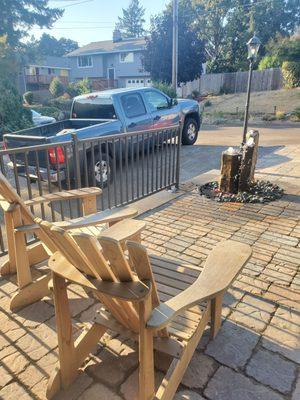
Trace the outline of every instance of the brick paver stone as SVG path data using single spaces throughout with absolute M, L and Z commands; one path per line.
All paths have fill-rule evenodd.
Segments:
M 196 389 L 202 388 L 206 385 L 208 380 L 216 370 L 217 366 L 213 359 L 205 355 L 198 352 L 195 352 L 189 365 L 181 382 L 181 383 L 189 388 L 198 388 Z
M 246 369 L 247 374 L 253 377 L 260 382 L 273 388 L 283 393 L 288 393 L 291 391 L 293 383 L 295 379 L 297 368 L 295 364 L 284 359 L 280 356 L 274 353 L 267 351 L 263 350 L 259 350 L 251 359 Z
M 274 352 L 278 352 L 287 358 L 297 363 L 300 363 L 300 338 L 299 334 L 296 334 L 292 332 L 285 331 L 270 324 L 265 331 L 264 336 L 262 340 L 262 346 Z
M 26 390 L 20 385 L 16 382 L 14 382 L 4 387 L 0 392 L 0 399 L 7 400 L 32 400 L 32 396 L 26 392 Z
M 251 355 L 251 354 L 259 339 L 259 335 L 256 333 L 246 328 L 239 326 L 233 322 L 227 320 L 223 325 L 215 339 L 208 344 L 205 353 L 213 357 L 218 361 L 233 368 L 239 368 L 244 366 Z
M 300 398 L 300 372 L 299 370 L 298 377 L 296 383 L 296 385 L 294 391 L 293 390 L 292 400 L 299 400 Z
M 271 313 L 275 312 L 275 305 L 267 302 L 260 298 L 249 295 L 246 295 L 240 303 L 236 307 L 230 318 L 236 322 L 247 326 L 252 329 L 259 332 L 264 330 L 271 318 Z
M 138 370 L 139 369 L 135 370 L 121 386 L 121 392 L 125 400 L 138 400 Z M 162 381 L 164 375 L 162 372 L 156 371 L 155 374 L 155 386 L 156 390 L 157 390 Z
M 103 385 L 99 383 L 95 383 L 87 389 L 78 399 L 79 400 L 122 400 L 120 396 L 116 394 L 109 389 Z
M 174 396 L 174 400 L 205 400 L 202 396 L 195 392 L 191 391 L 180 391 Z
M 262 385 L 255 383 L 248 378 L 239 373 L 235 372 L 228 368 L 221 366 L 210 381 L 204 393 L 207 398 L 211 400 L 283 400 L 284 398 L 272 390 Z

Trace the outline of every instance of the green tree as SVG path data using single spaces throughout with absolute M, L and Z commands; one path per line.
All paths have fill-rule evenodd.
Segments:
M 0 82 L 0 132 L 1 138 L 3 133 L 7 133 L 26 128 L 32 126 L 32 118 L 30 110 L 24 108 L 22 103 L 22 99 L 18 92 L 16 88 L 9 80 L 5 79 L 1 79 Z
M 146 10 L 140 5 L 139 0 L 132 0 L 127 9 L 122 9 L 123 16 L 118 18 L 118 22 L 115 27 L 120 30 L 123 36 L 128 37 L 142 37 L 145 33 L 143 26 L 145 22 L 144 15 Z
M 202 65 L 205 61 L 205 56 L 204 43 L 199 37 L 198 33 L 194 28 L 195 14 L 192 5 L 192 0 L 180 0 L 179 4 L 178 31 L 178 82 L 186 82 L 194 79 L 200 76 L 202 72 Z M 168 6 L 164 12 L 152 18 L 151 21 L 150 35 L 147 39 L 146 50 L 143 62 L 145 69 L 151 73 L 151 77 L 156 81 L 160 81 L 170 83 L 172 74 L 172 7 Z
M 0 37 L 0 77 L 4 77 L 7 79 L 11 80 L 15 80 L 16 74 L 17 74 L 18 66 L 17 60 L 15 54 L 8 45 L 7 42 L 7 37 L 8 36 L 4 35 Z
M 55 77 L 51 82 L 49 88 L 49 90 L 53 97 L 56 98 L 64 94 L 65 88 L 63 84 L 58 77 Z
M 44 56 L 62 56 L 72 51 L 77 49 L 79 47 L 77 42 L 70 39 L 65 38 L 61 37 L 60 39 L 56 39 L 56 38 L 48 34 L 44 33 L 36 44 L 37 51 L 39 55 Z
M 300 35 L 296 34 L 291 37 L 285 37 L 279 34 L 277 34 L 275 38 L 270 40 L 266 47 L 266 51 L 267 55 L 263 57 L 259 64 L 259 69 L 263 69 L 282 66 L 283 63 L 287 61 L 290 62 L 300 62 Z
M 246 43 L 255 31 L 262 43 L 259 55 L 263 57 L 266 52 L 265 45 L 279 33 L 284 36 L 291 35 L 300 20 L 300 13 L 299 0 L 275 0 L 257 1 L 250 3 L 249 0 L 194 0 L 195 14 L 195 24 L 199 32 L 199 35 L 205 42 L 207 54 L 207 64 L 209 72 L 229 72 L 233 71 L 244 70 L 248 68 Z
M 0 0 L 0 36 L 7 35 L 7 43 L 13 47 L 17 46 L 21 38 L 27 36 L 29 30 L 32 26 L 37 25 L 40 27 L 44 27 L 51 28 L 52 24 L 63 14 L 63 10 L 58 8 L 50 8 L 48 4 L 49 0 Z

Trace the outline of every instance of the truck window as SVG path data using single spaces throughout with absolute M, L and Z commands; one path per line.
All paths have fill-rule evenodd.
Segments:
M 126 117 L 131 118 L 137 117 L 146 114 L 146 110 L 143 101 L 141 97 L 138 93 L 130 93 L 132 94 L 128 94 L 121 97 L 121 101 Z
M 72 118 L 89 119 L 117 119 L 117 118 L 112 99 L 107 97 L 89 96 L 90 97 L 75 100 L 72 111 Z
M 165 109 L 169 108 L 168 99 L 163 95 L 155 91 L 150 90 L 145 92 L 144 91 L 144 95 L 147 103 L 149 104 L 151 111 L 162 110 L 160 109 Z

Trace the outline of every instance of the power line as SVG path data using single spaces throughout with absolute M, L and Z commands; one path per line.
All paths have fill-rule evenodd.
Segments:
M 60 7 L 62 8 L 66 8 L 78 5 L 85 3 L 91 2 L 95 0 L 82 0 L 84 1 L 75 2 L 77 3 L 68 4 Z

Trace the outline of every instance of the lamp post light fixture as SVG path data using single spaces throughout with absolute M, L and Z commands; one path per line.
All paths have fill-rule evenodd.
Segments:
M 249 70 L 248 78 L 247 93 L 247 98 L 245 108 L 244 118 L 243 133 L 243 139 L 242 144 L 245 144 L 246 140 L 246 136 L 248 125 L 249 109 L 250 99 L 251 85 L 252 79 L 253 65 L 257 57 L 259 48 L 261 43 L 258 37 L 254 35 L 247 43 L 248 50 Z

